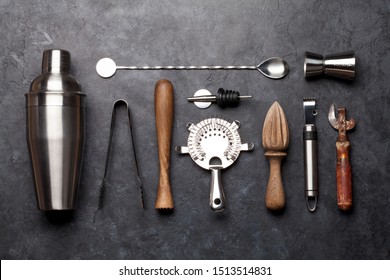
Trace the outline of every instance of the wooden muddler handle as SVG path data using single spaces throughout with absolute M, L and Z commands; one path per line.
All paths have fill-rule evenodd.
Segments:
M 171 141 L 173 118 L 173 87 L 171 82 L 167 80 L 159 80 L 155 86 L 155 112 L 158 147 L 160 170 L 157 198 L 155 204 L 155 209 L 161 209 L 172 210 L 174 207 L 173 199 L 171 191 L 169 176 L 170 153 L 171 145 Z
M 350 141 L 336 141 L 337 157 L 336 173 L 337 179 L 337 198 L 339 210 L 348 211 L 352 208 L 352 182 L 351 180 L 352 174 L 349 156 L 350 146 Z
M 283 159 L 287 154 L 283 152 L 266 152 L 265 154 L 269 161 L 270 165 L 270 174 L 268 183 L 266 191 L 266 197 L 265 199 L 267 209 L 278 211 L 283 209 L 285 205 L 285 196 L 282 179 L 281 172 L 281 164 Z

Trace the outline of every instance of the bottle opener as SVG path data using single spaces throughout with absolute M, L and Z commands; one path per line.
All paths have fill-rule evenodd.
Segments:
M 329 111 L 328 117 L 329 121 L 333 128 L 338 129 L 338 136 L 336 144 L 337 154 L 336 177 L 337 175 L 337 195 L 338 205 L 339 209 L 343 211 L 347 211 L 351 210 L 352 206 L 352 173 L 349 154 L 350 150 L 350 143 L 346 133 L 348 129 L 349 131 L 355 127 L 355 120 L 351 118 L 350 120 L 346 120 L 346 108 L 341 106 L 338 110 L 338 114 L 337 119 L 335 113 L 335 106 L 336 105 L 332 104 Z

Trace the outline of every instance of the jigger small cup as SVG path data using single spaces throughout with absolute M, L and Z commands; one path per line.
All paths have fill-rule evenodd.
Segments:
M 331 54 L 323 56 L 319 54 L 309 52 L 305 52 L 304 65 L 304 74 L 306 78 L 309 78 L 324 75 L 330 76 L 347 80 L 353 80 L 355 76 L 355 55 L 354 51 L 342 52 L 344 53 Z

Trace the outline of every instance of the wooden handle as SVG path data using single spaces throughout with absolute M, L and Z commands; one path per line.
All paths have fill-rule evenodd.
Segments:
M 270 166 L 270 174 L 268 183 L 266 191 L 266 197 L 265 201 L 266 203 L 266 207 L 271 210 L 278 211 L 282 210 L 285 205 L 285 195 L 282 181 L 281 172 L 281 164 L 283 159 L 287 154 L 283 152 L 266 152 L 265 154 L 269 160 Z
M 352 208 L 352 182 L 351 180 L 352 174 L 349 156 L 350 146 L 350 141 L 336 141 L 337 157 L 336 173 L 337 179 L 337 198 L 339 210 L 348 211 Z
M 166 80 L 160 80 L 156 83 L 155 90 L 155 109 L 156 125 L 158 145 L 158 150 L 160 167 L 160 171 L 157 196 L 155 204 L 155 209 L 165 209 L 170 210 L 174 208 L 173 199 L 171 191 L 169 176 L 170 153 L 173 118 L 173 87 L 170 81 Z

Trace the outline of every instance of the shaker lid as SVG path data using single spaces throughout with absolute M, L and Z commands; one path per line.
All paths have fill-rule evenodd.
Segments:
M 42 73 L 32 81 L 29 92 L 26 94 L 27 102 L 27 106 L 57 105 L 62 106 L 78 106 L 85 107 L 84 100 L 86 95 L 81 92 L 81 87 L 77 80 L 70 74 L 70 54 L 68 51 L 59 49 L 52 49 L 50 50 L 45 50 L 43 54 L 42 63 Z
M 51 49 L 49 50 L 45 50 L 43 54 L 42 65 L 42 73 L 70 73 L 70 54 L 68 51 L 59 49 Z
M 70 73 L 70 63 L 71 59 L 69 51 L 58 49 L 44 50 L 42 61 L 42 74 L 35 78 L 32 82 L 30 86 L 30 92 L 38 92 L 42 93 L 53 92 L 58 92 L 77 93 L 81 94 L 81 88 L 78 82 Z

